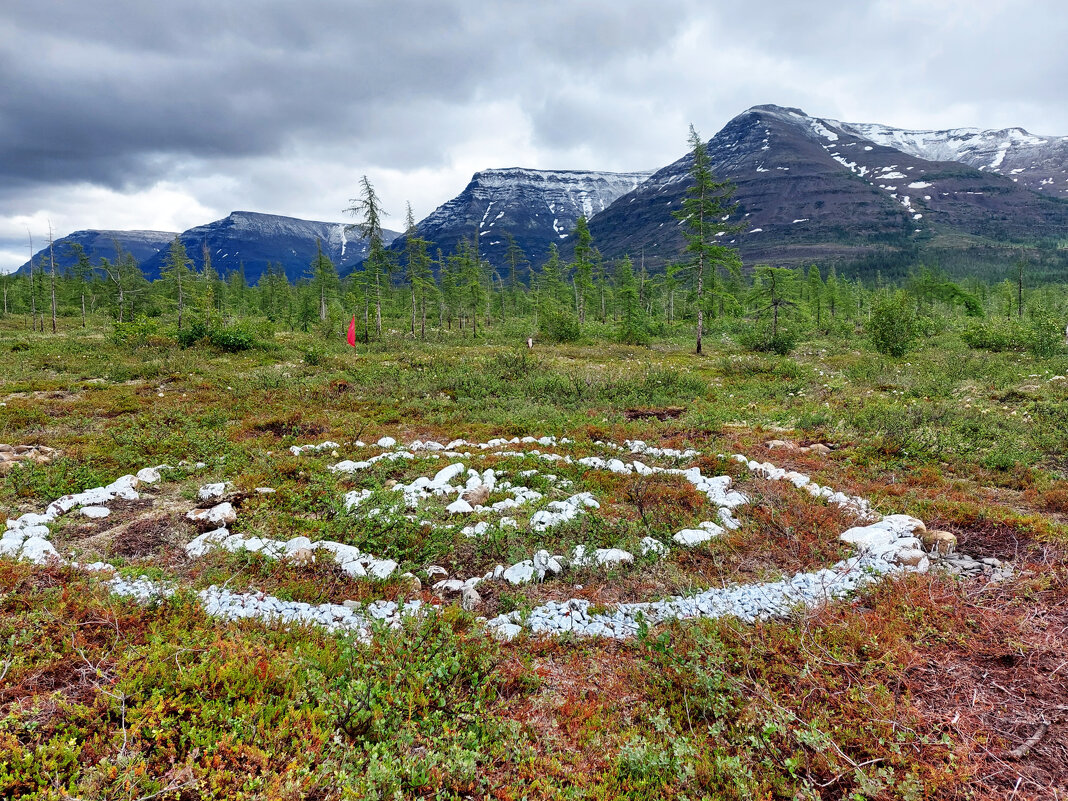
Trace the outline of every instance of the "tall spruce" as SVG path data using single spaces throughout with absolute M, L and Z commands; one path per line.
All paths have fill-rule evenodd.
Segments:
M 202 278 L 201 305 L 204 316 L 204 324 L 206 328 L 211 328 L 211 317 L 215 307 L 217 274 L 212 265 L 211 253 L 205 241 L 202 245 Z
M 713 173 L 706 146 L 692 124 L 689 131 L 692 160 L 690 175 L 693 183 L 679 211 L 673 212 L 673 216 L 681 222 L 682 231 L 687 243 L 685 250 L 690 256 L 689 264 L 693 271 L 696 294 L 697 317 L 696 338 L 696 353 L 701 354 L 704 329 L 704 285 L 707 276 L 711 297 L 716 295 L 716 274 L 720 266 L 733 266 L 739 262 L 735 249 L 716 244 L 716 235 L 731 230 L 724 219 L 733 209 L 729 202 L 735 188 L 730 181 L 717 181 Z
M 618 339 L 625 344 L 645 344 L 648 340 L 648 328 L 645 312 L 640 301 L 638 285 L 629 256 L 625 256 L 620 263 L 617 272 L 619 307 L 619 318 Z
M 89 282 L 93 275 L 93 271 L 90 259 L 83 246 L 78 243 L 68 243 L 69 256 L 75 261 L 71 268 L 71 274 L 76 281 L 79 290 L 82 325 L 82 329 L 86 328 L 86 294 Z
M 806 280 L 807 288 L 807 303 L 814 318 L 817 329 L 822 328 L 822 311 L 825 293 L 825 286 L 818 266 L 813 264 L 809 266 Z

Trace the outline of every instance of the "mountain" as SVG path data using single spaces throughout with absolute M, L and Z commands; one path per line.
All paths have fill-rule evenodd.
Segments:
M 472 240 L 475 230 L 479 233 L 480 255 L 496 267 L 503 268 L 508 244 L 504 234 L 511 234 L 532 264 L 539 265 L 546 259 L 550 243 L 564 240 L 580 216 L 591 218 L 607 208 L 620 197 L 635 188 L 650 176 L 650 172 L 617 173 L 584 171 L 550 171 L 519 168 L 486 170 L 476 173 L 462 193 L 438 208 L 416 226 L 419 235 L 431 243 L 431 255 L 437 247 L 446 254 L 453 253 L 460 239 Z M 393 249 L 403 250 L 404 240 L 403 235 L 393 242 Z
M 1068 225 L 1068 202 L 1048 197 L 1007 176 L 956 161 L 925 159 L 880 142 L 888 137 L 867 127 L 812 117 L 797 109 L 769 105 L 753 107 L 734 118 L 707 143 L 714 173 L 735 183 L 737 209 L 728 221 L 743 229 L 725 240 L 738 248 L 744 263 L 805 264 L 812 262 L 876 262 L 906 253 L 911 259 L 928 247 L 994 246 L 1062 237 Z M 607 257 L 642 254 L 656 264 L 676 258 L 684 244 L 678 221 L 671 216 L 686 195 L 692 158 L 688 154 L 658 172 L 592 219 L 590 227 L 594 242 Z M 941 156 L 933 147 L 927 155 Z M 964 158 L 965 148 L 955 151 Z
M 1021 128 L 986 130 L 967 128 L 943 130 L 905 130 L 878 124 L 858 123 L 834 123 L 837 128 L 846 130 L 871 141 L 926 160 L 937 161 L 956 161 L 978 169 L 1005 175 L 1029 188 L 1051 196 L 1068 197 L 1068 137 L 1036 136 Z
M 280 263 L 290 281 L 296 281 L 306 274 L 310 263 L 316 254 L 317 241 L 321 242 L 322 250 L 335 264 L 340 272 L 348 271 L 367 256 L 367 244 L 343 223 L 320 222 L 255 212 L 235 211 L 225 218 L 184 231 L 179 237 L 199 269 L 202 264 L 205 247 L 210 254 L 212 265 L 221 275 L 244 268 L 246 279 L 251 285 L 257 282 L 269 263 Z M 151 279 L 159 275 L 167 252 L 165 248 L 140 266 Z M 383 231 L 387 244 L 397 235 L 394 231 Z
M 99 263 L 102 257 L 113 261 L 116 256 L 116 246 L 132 254 L 139 263 L 147 261 L 166 249 L 177 234 L 173 232 L 143 231 L 84 230 L 75 232 L 54 241 L 54 253 L 58 270 L 65 271 L 76 263 L 76 259 L 70 248 L 72 244 L 81 245 L 93 264 Z M 48 264 L 49 250 L 47 246 L 33 256 L 35 264 Z M 16 270 L 18 274 L 27 274 L 29 270 L 29 261 Z

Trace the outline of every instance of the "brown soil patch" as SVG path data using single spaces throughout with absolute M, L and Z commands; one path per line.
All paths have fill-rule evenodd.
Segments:
M 678 418 L 686 411 L 684 407 L 667 407 L 663 408 L 632 408 L 624 410 L 624 416 L 626 420 L 630 421 L 638 419 L 655 419 L 661 421 Z
M 255 424 L 252 428 L 253 431 L 270 434 L 278 438 L 290 437 L 305 438 L 320 436 L 325 430 L 324 426 L 317 422 L 304 421 L 300 415 L 292 415 L 285 418 L 278 418 Z
M 168 515 L 140 518 L 124 526 L 113 535 L 109 551 L 112 555 L 133 558 L 148 556 L 156 553 L 165 545 L 172 543 L 181 536 L 186 526 L 182 526 L 172 517 Z

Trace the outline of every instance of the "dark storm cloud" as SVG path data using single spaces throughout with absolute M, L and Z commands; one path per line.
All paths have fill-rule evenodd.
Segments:
M 0 13 L 0 271 L 12 268 L 28 227 L 41 239 L 50 220 L 60 232 L 89 227 L 183 228 L 244 208 L 321 219 L 338 219 L 361 174 L 370 174 L 389 208 L 398 214 L 409 199 L 420 217 L 461 190 L 474 170 L 503 166 L 630 170 L 660 167 L 681 155 L 689 122 L 707 137 L 749 106 L 768 102 L 800 107 L 811 114 L 909 127 L 1024 126 L 1043 134 L 1068 134 L 1062 77 L 1068 73 L 1068 21 L 1061 0 L 830 0 L 816 5 L 787 0 L 727 4 L 695 0 L 497 0 L 405 0 L 373 2 L 330 0 L 39 1 L 7 4 Z
M 665 16 L 623 2 L 604 9 L 565 3 L 496 4 L 480 9 L 469 3 L 165 3 L 37 4 L 6 14 L 0 65 L 5 91 L 0 102 L 0 177 L 7 182 L 86 180 L 116 186 L 149 182 L 167 172 L 168 156 L 209 158 L 260 155 L 275 152 L 294 139 L 320 137 L 326 140 L 396 138 L 406 122 L 432 129 L 435 105 L 471 102 L 481 92 L 510 93 L 530 88 L 528 73 L 546 60 L 570 65 L 576 80 L 634 47 L 656 42 L 673 31 Z M 412 148 L 407 163 L 433 162 L 441 154 Z

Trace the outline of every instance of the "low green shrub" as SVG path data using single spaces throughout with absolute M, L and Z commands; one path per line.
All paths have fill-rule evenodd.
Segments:
M 1053 313 L 1046 309 L 1038 309 L 1032 312 L 1031 318 L 1024 334 L 1025 347 L 1032 355 L 1040 357 L 1049 357 L 1060 353 L 1063 349 L 1064 328 L 1061 321 Z
M 970 323 L 961 333 L 961 337 L 969 348 L 994 352 L 1003 352 L 1017 349 L 1020 345 L 1022 331 L 1017 323 L 1001 318 L 995 318 L 986 320 L 977 320 Z
M 867 333 L 874 348 L 879 352 L 895 358 L 900 358 L 913 348 L 919 333 L 913 301 L 904 291 L 882 294 L 872 305 L 870 318 L 867 327 Z
M 159 333 L 159 326 L 157 321 L 143 316 L 138 316 L 132 322 L 115 322 L 109 338 L 114 344 L 131 348 L 143 347 L 150 344 L 150 339 L 156 338 Z
M 738 334 L 738 341 L 746 351 L 761 353 L 775 353 L 779 355 L 788 355 L 796 346 L 798 340 L 797 333 L 781 327 L 774 333 L 770 325 L 752 327 L 744 330 Z
M 255 334 L 250 325 L 244 321 L 232 325 L 214 328 L 208 333 L 208 340 L 214 346 L 226 352 L 237 352 L 249 350 L 259 344 Z
M 543 313 L 539 321 L 539 337 L 553 343 L 570 343 L 578 341 L 581 336 L 581 327 L 577 317 L 568 311 L 556 310 Z

